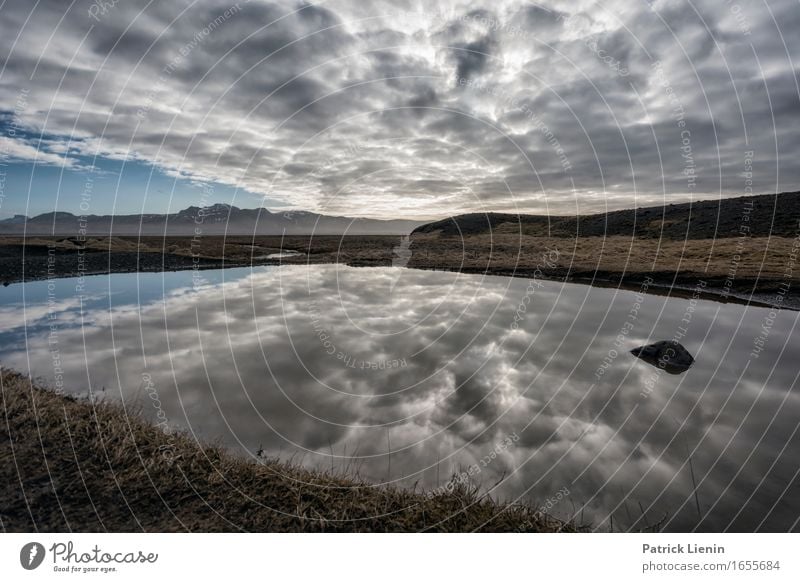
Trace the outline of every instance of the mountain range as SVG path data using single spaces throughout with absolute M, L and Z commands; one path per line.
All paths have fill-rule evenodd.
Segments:
M 84 226 L 86 235 L 103 236 L 113 235 L 146 236 L 239 235 L 406 235 L 424 222 L 407 220 L 384 220 L 330 216 L 303 211 L 272 212 L 264 208 L 242 209 L 226 204 L 215 204 L 203 207 L 193 206 L 175 213 L 167 214 L 98 215 L 79 216 L 68 212 L 52 212 L 30 217 L 19 215 L 0 221 L 0 234 L 13 235 L 55 235 L 76 236 Z

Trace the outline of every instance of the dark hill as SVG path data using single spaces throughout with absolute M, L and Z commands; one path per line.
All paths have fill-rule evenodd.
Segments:
M 800 232 L 800 192 L 752 196 L 632 209 L 582 216 L 555 216 L 490 213 L 463 214 L 417 227 L 412 234 L 432 234 L 438 231 L 445 236 L 465 236 L 494 233 L 513 234 L 519 232 L 529 235 L 562 237 L 635 236 L 639 238 L 661 238 L 673 240 L 694 239 L 727 238 L 740 236 L 743 226 L 750 229 L 744 233 L 753 236 L 767 236 L 794 237 Z

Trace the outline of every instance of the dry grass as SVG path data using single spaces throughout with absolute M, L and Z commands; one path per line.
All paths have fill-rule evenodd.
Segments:
M 683 276 L 726 277 L 733 273 L 737 279 L 783 280 L 788 270 L 793 281 L 800 279 L 800 270 L 791 271 L 790 257 L 794 239 L 777 237 L 745 238 L 725 238 L 713 240 L 675 240 L 633 239 L 622 236 L 571 238 L 521 236 L 517 234 L 496 234 L 461 237 L 442 237 L 435 235 L 413 235 L 413 256 L 408 266 L 420 268 L 470 269 L 491 271 L 530 270 L 544 265 L 544 273 L 561 274 L 587 274 L 596 272 L 621 274 L 678 273 Z M 542 253 L 554 249 L 558 250 L 558 259 L 554 267 L 542 264 Z
M 634 240 L 626 236 L 588 237 L 544 237 L 505 233 L 503 224 L 493 235 L 479 234 L 461 238 L 428 234 L 413 234 L 412 255 L 408 267 L 509 273 L 514 270 L 526 271 L 542 266 L 542 253 L 555 248 L 559 253 L 557 264 L 542 270 L 552 276 L 630 275 L 658 273 L 662 275 L 678 273 L 680 279 L 698 277 L 723 279 L 733 274 L 736 281 L 750 283 L 758 277 L 761 285 L 784 280 L 788 270 L 791 280 L 800 280 L 800 269 L 792 273 L 789 261 L 795 239 L 783 237 L 726 238 L 677 240 L 638 238 Z M 235 236 L 231 237 L 207 236 L 194 240 L 190 237 L 90 237 L 85 244 L 85 250 L 91 252 L 137 252 L 221 260 L 230 265 L 261 263 L 266 255 L 289 249 L 299 251 L 301 255 L 281 259 L 284 264 L 306 264 L 343 263 L 358 266 L 391 266 L 399 236 L 310 237 L 306 236 Z M 78 249 L 76 242 L 62 237 L 36 237 L 24 242 L 30 248 L 52 245 L 64 252 Z M 21 248 L 23 238 L 0 237 L 0 248 Z
M 100 253 L 130 252 L 168 254 L 186 257 L 196 256 L 208 259 L 222 259 L 234 263 L 246 263 L 263 256 L 285 250 L 295 250 L 303 254 L 290 262 L 299 263 L 326 263 L 355 261 L 367 264 L 391 264 L 393 247 L 398 244 L 399 236 L 354 236 L 342 237 L 329 235 L 317 236 L 240 236 L 203 236 L 195 238 L 188 236 L 169 236 L 165 237 L 149 236 L 138 237 L 128 236 L 90 236 L 84 241 L 66 237 L 28 237 L 0 236 L 0 246 L 19 250 L 23 245 L 32 248 L 53 248 L 63 252 L 83 250 L 87 252 Z
M 277 461 L 252 462 L 232 456 L 219 447 L 199 444 L 185 434 L 168 435 L 115 403 L 80 400 L 37 387 L 28 377 L 0 368 L 3 416 L 0 420 L 0 453 L 1 485 L 0 526 L 5 531 L 110 531 L 114 532 L 227 531 L 295 532 L 319 531 L 409 532 L 414 531 L 558 531 L 572 528 L 530 507 L 497 503 L 471 486 L 457 485 L 453 491 L 430 496 L 419 492 L 366 483 L 333 474 L 311 472 Z

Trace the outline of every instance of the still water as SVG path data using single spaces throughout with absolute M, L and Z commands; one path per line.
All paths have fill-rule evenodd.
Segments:
M 0 289 L 0 362 L 74 393 L 120 399 L 167 427 L 187 429 L 200 440 L 221 442 L 240 455 L 277 457 L 312 467 L 344 471 L 374 481 L 434 490 L 466 476 L 500 498 L 538 504 L 563 519 L 574 516 L 600 529 L 634 529 L 660 524 L 666 530 L 797 531 L 800 514 L 800 399 L 798 395 L 798 313 L 554 282 L 389 268 L 355 268 L 329 265 L 264 267 L 218 271 L 112 275 L 86 278 L 82 289 L 76 279 L 35 282 Z M 632 356 L 628 350 L 654 341 L 679 339 L 696 361 L 686 372 L 672 375 Z

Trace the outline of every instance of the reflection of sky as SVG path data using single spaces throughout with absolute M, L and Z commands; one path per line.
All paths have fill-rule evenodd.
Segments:
M 87 278 L 82 313 L 74 292 L 75 280 L 55 280 L 54 307 L 49 308 L 47 281 L 0 289 L 0 357 L 3 364 L 54 381 L 53 354 L 57 350 L 68 388 L 102 390 L 153 412 L 142 377 L 149 373 L 168 419 L 207 440 L 217 439 L 249 455 L 262 446 L 266 452 L 313 466 L 345 468 L 377 481 L 389 480 L 432 488 L 453 473 L 478 465 L 476 479 L 488 487 L 506 474 L 497 495 L 543 503 L 564 486 L 571 494 L 551 511 L 564 517 L 586 504 L 585 515 L 598 524 L 613 510 L 616 528 L 634 523 L 645 509 L 650 524 L 666 517 L 669 529 L 691 528 L 698 522 L 688 459 L 691 453 L 701 511 L 707 515 L 699 529 L 789 530 L 800 515 L 796 479 L 798 446 L 795 384 L 799 370 L 790 343 L 798 313 L 779 312 L 758 358 L 749 356 L 769 310 L 700 301 L 692 313 L 690 300 L 645 296 L 635 321 L 636 293 L 543 281 L 525 300 L 528 280 L 409 270 L 350 268 L 334 265 L 203 271 L 206 284 L 193 287 L 191 272 Z M 692 319 L 682 342 L 698 361 L 680 377 L 661 373 L 626 352 L 633 347 L 673 336 L 685 317 Z M 613 342 L 628 321 L 634 326 L 618 348 Z M 520 305 L 526 309 L 516 330 L 513 323 Z M 520 438 L 509 446 L 500 444 L 509 436 Z M 47 336 L 54 321 L 57 341 Z M 604 358 L 611 364 L 598 376 Z

